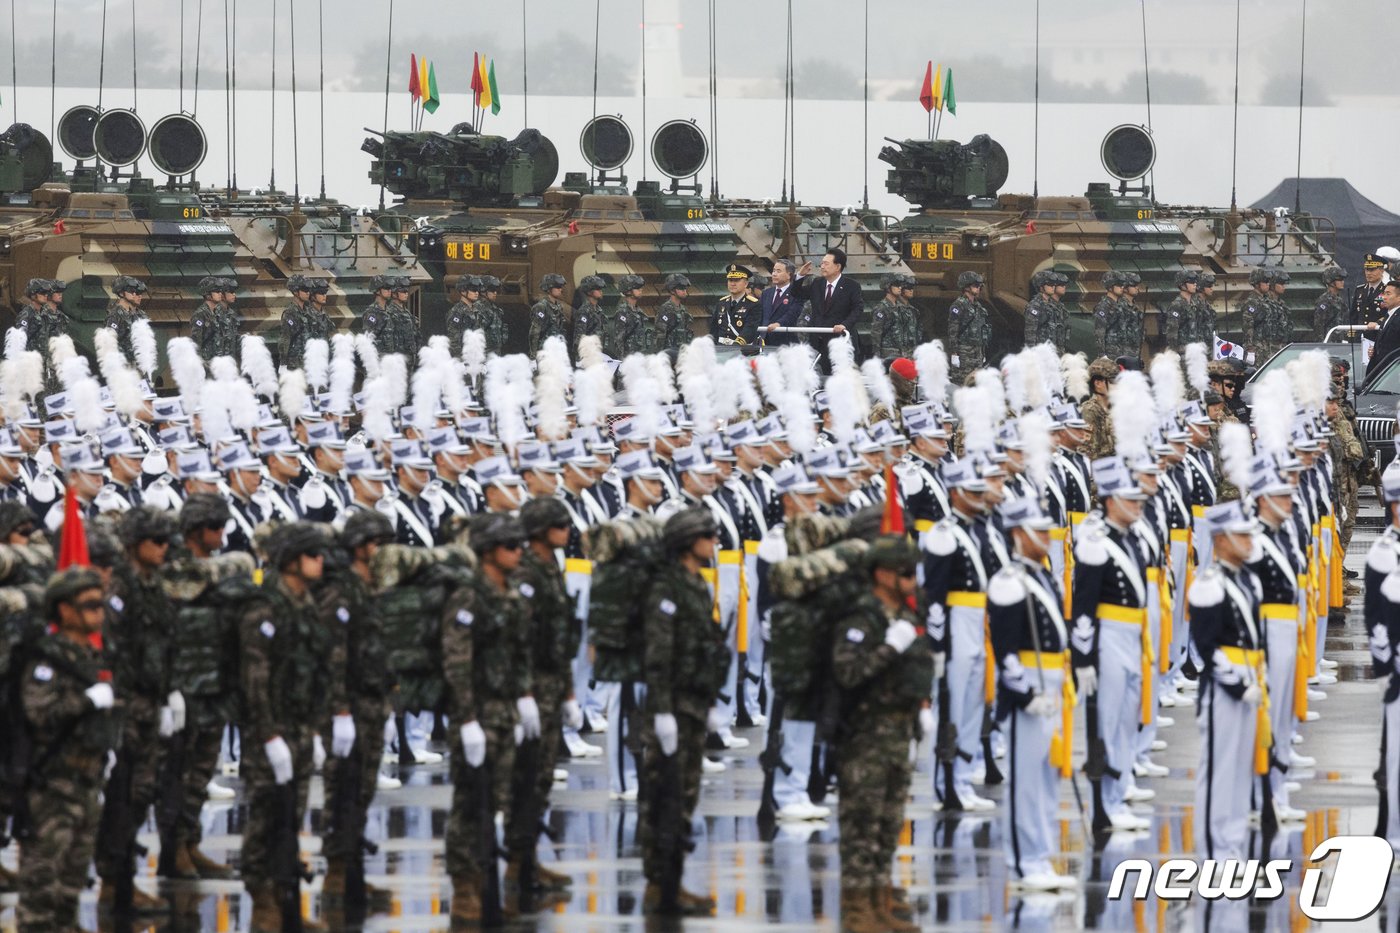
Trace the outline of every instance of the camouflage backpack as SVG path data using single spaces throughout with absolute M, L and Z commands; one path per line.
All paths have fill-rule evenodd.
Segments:
M 768 656 L 773 685 L 789 705 L 788 715 L 793 718 L 814 719 L 816 711 L 810 708 L 814 689 L 830 683 L 831 623 L 840 609 L 849 606 L 849 598 L 835 598 L 834 590 L 849 579 L 850 571 L 859 567 L 861 558 L 868 546 L 864 540 L 852 539 L 784 560 L 774 566 L 769 581 L 777 598 L 769 616 L 771 639 Z
M 235 702 L 239 694 L 239 666 L 238 623 L 248 604 L 262 592 L 254 578 L 255 564 L 251 555 L 243 552 L 232 552 L 201 560 L 180 560 L 169 565 L 162 579 L 162 588 L 176 609 L 176 624 L 172 627 L 171 686 L 187 698 L 204 701 L 196 706 L 218 722 L 236 716 Z
M 449 594 L 469 582 L 476 563 L 475 555 L 465 546 L 457 545 L 423 548 L 389 544 L 380 547 L 370 566 L 390 673 L 397 679 L 400 692 L 400 709 L 415 712 L 439 709 L 446 694 L 441 662 L 441 618 Z
M 661 542 L 662 523 L 652 518 L 628 518 L 600 524 L 589 529 L 585 538 L 585 549 L 592 558 L 594 567 L 589 594 L 588 638 L 595 651 L 595 677 L 601 681 L 636 681 L 641 679 L 645 646 L 643 621 L 641 615 L 641 596 L 664 558 Z

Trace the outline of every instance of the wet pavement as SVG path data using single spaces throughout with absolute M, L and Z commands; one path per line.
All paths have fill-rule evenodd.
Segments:
M 1197 736 L 1192 710 L 1167 710 L 1176 723 L 1158 733 L 1170 746 L 1154 758 L 1172 769 L 1168 777 L 1138 779 L 1154 791 L 1151 832 L 1114 839 L 1098 858 L 1086 854 L 1085 824 L 1070 782 L 1063 783 L 1058 817 L 1064 855 L 1059 870 L 1088 879 L 1076 895 L 1018 897 L 1008 892 L 1001 843 L 1004 816 L 947 818 L 935 813 L 927 748 L 922 749 L 894 871 L 895 882 L 907 888 L 923 928 L 945 930 L 1213 930 L 1292 931 L 1309 927 L 1296 902 L 1305 858 L 1317 842 L 1332 835 L 1373 833 L 1379 800 L 1372 775 L 1379 759 L 1380 695 L 1369 675 L 1369 654 L 1357 611 L 1352 611 L 1345 626 L 1329 628 L 1327 656 L 1339 662 L 1339 683 L 1326 688 L 1327 700 L 1312 704 L 1322 718 L 1303 725 L 1301 751 L 1319 760 L 1315 770 L 1291 775 L 1303 785 L 1291 801 L 1309 815 L 1275 840 L 1272 857 L 1293 859 L 1284 896 L 1251 911 L 1245 904 L 1206 908 L 1198 902 L 1107 900 L 1107 881 L 1116 863 L 1127 858 L 1161 859 L 1194 855 L 1192 825 Z M 706 778 L 695 823 L 697 847 L 687 860 L 686 887 L 713 895 L 718 905 L 714 919 L 686 920 L 686 930 L 839 930 L 838 821 L 781 826 L 771 841 L 762 840 L 755 816 L 762 784 L 762 729 L 746 729 L 750 747 L 721 755 L 728 770 Z M 569 779 L 556 785 L 548 821 L 556 839 L 541 841 L 540 861 L 575 879 L 567 899 L 511 926 L 520 930 L 598 931 L 647 930 L 640 908 L 644 883 L 635 836 L 636 804 L 609 801 L 602 758 L 565 760 Z M 369 816 L 368 835 L 380 848 L 366 863 L 367 880 L 392 892 L 390 911 L 369 918 L 362 929 L 378 931 L 447 930 L 450 905 L 442 844 L 450 798 L 445 763 L 405 769 L 403 788 L 379 793 Z M 238 881 L 185 883 L 161 889 L 176 900 L 178 914 L 149 927 L 163 931 L 247 931 L 251 906 Z M 235 864 L 246 810 L 240 798 L 204 807 L 205 852 Z M 301 835 L 304 859 L 320 870 L 321 781 L 312 782 L 311 813 Z M 1366 509 L 1347 556 L 1346 567 L 1358 570 L 1378 529 L 1379 511 Z M 1378 914 L 1347 929 L 1395 929 L 1400 918 L 1400 886 L 1395 884 Z M 98 928 L 95 888 L 83 896 L 80 919 L 87 929 Z M 320 916 L 319 879 L 302 889 L 306 916 Z M 0 932 L 14 931 L 14 895 L 0 897 Z M 143 861 L 137 883 L 149 892 L 157 888 L 154 854 Z M 140 842 L 157 852 L 155 827 L 148 824 Z M 4 865 L 15 867 L 14 846 L 3 852 Z M 1077 775 L 1079 791 L 1088 801 L 1089 785 Z M 984 795 L 1000 800 L 1002 788 L 988 788 Z

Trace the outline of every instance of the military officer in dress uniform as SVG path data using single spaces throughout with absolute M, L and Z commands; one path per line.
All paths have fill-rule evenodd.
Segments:
M 297 499 L 296 509 L 307 520 L 339 525 L 343 520 L 345 511 L 350 499 L 349 487 L 340 475 L 344 467 L 346 442 L 333 422 L 320 421 L 308 424 L 306 428 L 307 443 L 313 468 L 299 490 L 292 495 Z
M 1387 316 L 1380 303 L 1380 294 L 1385 281 L 1386 263 L 1382 258 L 1369 252 L 1363 259 L 1363 282 L 1357 285 L 1352 293 L 1350 323 L 1354 325 L 1374 325 L 1378 327 L 1386 322 Z
M 427 449 L 433 460 L 437 479 L 436 492 L 444 497 L 445 512 L 461 517 L 482 511 L 484 507 L 484 496 L 480 484 L 470 475 L 474 449 L 472 445 L 464 443 L 454 427 L 442 426 L 429 430 L 426 439 Z
M 268 516 L 258 494 L 262 478 L 262 463 L 252 455 L 245 444 L 238 442 L 226 446 L 219 451 L 218 467 L 224 473 L 232 520 L 227 539 L 226 549 L 254 553 L 253 545 L 255 530 Z
M 107 461 L 111 482 L 105 484 L 94 501 L 97 512 L 125 511 L 142 504 L 143 498 L 139 482 L 144 451 L 132 440 L 129 430 L 117 426 L 101 435 L 102 452 Z
M 439 513 L 433 507 L 431 500 L 423 494 L 428 485 L 433 463 L 416 441 L 403 441 L 394 444 L 391 452 L 397 493 L 392 502 L 391 518 L 395 523 L 395 532 L 398 543 L 411 546 L 430 547 L 437 543 Z
M 301 519 L 300 502 L 293 480 L 300 475 L 302 468 L 300 460 L 301 448 L 293 441 L 287 428 L 280 426 L 261 429 L 256 434 L 258 454 L 263 460 L 266 472 L 266 482 L 261 483 L 254 497 L 263 509 L 263 520 L 290 522 Z
M 729 292 L 715 304 L 710 324 L 710 335 L 722 346 L 750 346 L 757 343 L 761 313 L 759 304 L 748 292 L 749 270 L 737 263 L 731 263 L 726 268 L 726 285 Z

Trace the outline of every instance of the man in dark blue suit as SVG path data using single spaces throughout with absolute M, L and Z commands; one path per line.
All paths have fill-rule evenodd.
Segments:
M 761 327 L 766 333 L 779 326 L 795 326 L 801 311 L 803 300 L 799 288 L 799 275 L 809 273 L 811 269 L 810 263 L 805 264 L 801 273 L 791 260 L 779 259 L 773 268 L 771 285 L 765 289 L 760 297 Z M 764 339 L 769 346 L 790 342 L 788 335 L 769 333 Z
M 857 361 L 861 356 L 857 327 L 864 319 L 865 314 L 860 286 L 855 279 L 844 275 L 847 258 L 843 250 L 834 247 L 825 253 L 819 267 L 819 275 L 802 279 L 794 289 L 811 305 L 805 323 L 812 327 L 830 328 L 831 336 L 811 334 L 811 342 L 821 358 L 823 371 L 830 372 L 830 361 L 827 354 L 827 346 L 833 337 L 849 334 L 855 345 Z

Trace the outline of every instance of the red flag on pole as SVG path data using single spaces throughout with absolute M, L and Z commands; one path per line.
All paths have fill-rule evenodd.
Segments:
M 65 494 L 65 517 L 61 532 L 61 538 L 57 564 L 57 570 L 63 570 L 71 566 L 86 567 L 91 565 L 86 534 L 81 512 L 73 489 L 70 485 Z
M 906 529 L 903 511 L 899 501 L 899 490 L 898 479 L 891 465 L 887 465 L 884 472 L 886 498 L 881 523 L 881 534 L 906 534 Z
M 480 72 L 480 53 L 474 52 L 474 58 L 472 70 L 472 77 L 470 86 L 474 95 L 474 105 L 480 106 L 483 87 Z
M 925 75 L 919 97 L 919 101 L 927 112 L 931 112 L 934 107 L 934 98 L 932 82 L 933 74 L 932 63 L 930 59 L 927 66 Z
M 415 53 L 411 53 L 410 76 L 408 87 L 409 92 L 414 101 L 418 101 L 422 95 L 422 90 L 420 86 L 418 66 Z

